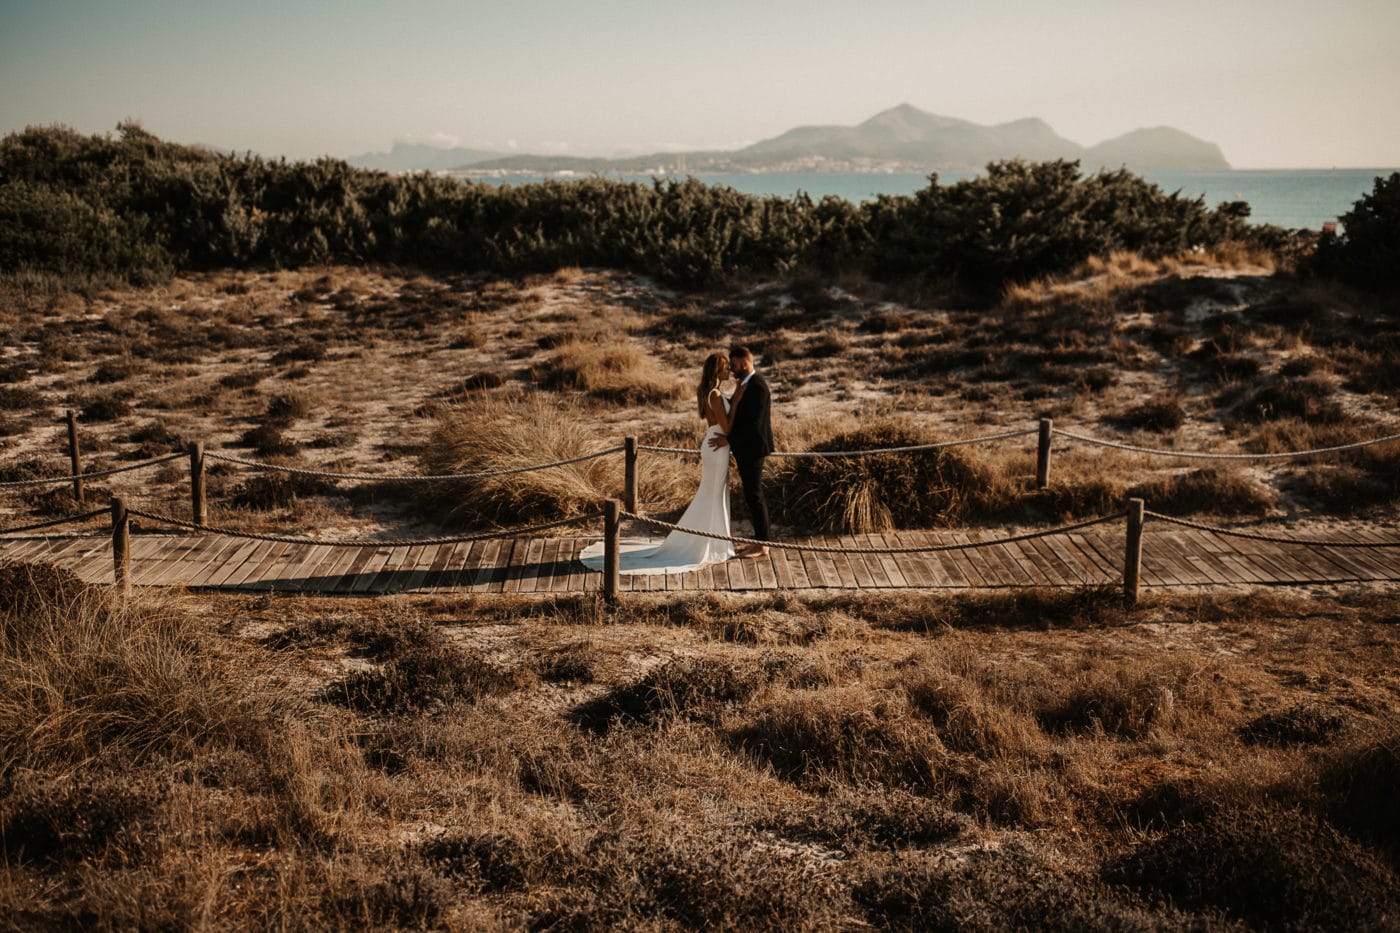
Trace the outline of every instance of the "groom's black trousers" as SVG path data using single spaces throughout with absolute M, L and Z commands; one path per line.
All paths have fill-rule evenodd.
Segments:
M 766 457 L 762 456 L 752 457 L 735 455 L 734 459 L 741 481 L 747 508 L 754 527 L 754 538 L 763 541 L 770 541 L 770 530 L 769 515 L 762 483 L 762 473 Z

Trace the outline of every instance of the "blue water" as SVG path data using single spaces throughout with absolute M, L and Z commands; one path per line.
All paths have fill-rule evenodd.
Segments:
M 1356 201 L 1373 190 L 1375 177 L 1388 175 L 1398 169 L 1311 169 L 1307 170 L 1247 170 L 1171 173 L 1142 172 L 1143 176 L 1169 193 L 1176 192 L 1187 198 L 1203 196 L 1207 205 L 1213 207 L 1224 201 L 1244 200 L 1251 205 L 1251 222 L 1293 228 L 1316 229 L 1348 212 Z M 802 190 L 815 200 L 833 194 L 853 202 L 872 200 L 880 194 L 907 195 L 927 186 L 927 176 L 920 173 L 704 173 L 694 176 L 707 184 L 727 186 L 750 195 L 791 197 Z M 496 184 L 523 184 L 547 179 L 540 175 L 513 175 L 504 177 L 482 177 L 475 180 Z M 940 183 L 947 185 L 974 175 L 966 172 L 939 172 Z M 651 175 L 622 175 L 609 177 L 650 183 Z

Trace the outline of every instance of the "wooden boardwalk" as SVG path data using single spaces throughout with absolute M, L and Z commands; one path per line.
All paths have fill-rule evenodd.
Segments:
M 399 592 L 557 594 L 601 591 L 602 574 L 587 571 L 574 557 L 597 537 L 502 539 L 466 544 L 401 547 L 336 547 L 178 534 L 136 534 L 131 537 L 132 577 L 134 585 L 299 593 L 378 594 Z M 1122 584 L 1124 528 L 1112 523 L 1072 533 L 967 551 L 890 555 L 820 554 L 773 549 L 767 559 L 737 560 L 681 575 L 621 577 L 623 591 L 712 591 L 1069 586 Z M 1143 587 L 1310 584 L 1364 581 L 1400 581 L 1400 547 L 1373 549 L 1329 548 L 1250 541 L 1151 521 L 1144 530 L 1142 578 Z M 111 536 L 0 537 L 0 562 L 21 561 L 52 563 L 69 569 L 90 582 L 113 580 Z M 799 542 L 848 547 L 902 547 L 966 542 L 1006 536 L 972 530 L 803 538 Z M 1396 540 L 1369 527 L 1327 531 L 1328 540 L 1363 542 Z

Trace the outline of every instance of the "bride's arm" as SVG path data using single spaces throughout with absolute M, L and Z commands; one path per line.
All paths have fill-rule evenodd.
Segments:
M 717 390 L 712 390 L 708 397 L 707 402 L 710 416 L 716 425 L 720 427 L 721 431 L 727 435 L 731 429 L 732 423 L 730 416 L 725 411 L 721 393 Z

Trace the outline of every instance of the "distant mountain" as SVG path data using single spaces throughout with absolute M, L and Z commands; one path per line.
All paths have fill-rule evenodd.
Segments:
M 563 172 L 640 174 L 751 171 L 979 171 L 989 162 L 1017 158 L 1029 160 L 1078 159 L 1086 172 L 1102 168 L 1165 171 L 1227 170 L 1230 166 L 1217 145 L 1169 127 L 1140 129 L 1088 148 L 1061 136 L 1042 119 L 1028 118 L 990 126 L 934 114 L 903 104 L 884 111 L 855 126 L 803 126 L 737 150 L 658 153 L 621 159 L 517 155 L 396 143 L 391 152 L 356 157 L 351 164 L 394 171 L 453 170 L 466 174 L 486 172 L 544 174 Z
M 1139 129 L 1091 147 L 1084 155 L 1085 164 L 1114 168 L 1125 166 L 1132 169 L 1150 171 L 1195 171 L 1228 170 L 1230 167 L 1218 145 L 1199 139 L 1174 128 L 1160 127 Z
M 733 153 L 735 164 L 748 165 L 821 159 L 831 162 L 870 163 L 896 163 L 916 169 L 976 169 L 995 159 L 1018 157 L 1034 160 L 1079 156 L 1083 151 L 1082 147 L 1057 135 L 1043 120 L 1027 119 L 994 126 L 983 126 L 967 121 L 930 114 L 906 104 L 885 111 L 856 126 L 819 126 L 799 127 L 773 139 L 757 143 Z
M 368 153 L 350 157 L 345 161 L 356 167 L 392 172 L 437 171 L 467 166 L 490 159 L 495 159 L 503 156 L 499 151 L 478 150 L 463 148 L 443 148 L 430 145 L 395 142 L 389 152 Z

